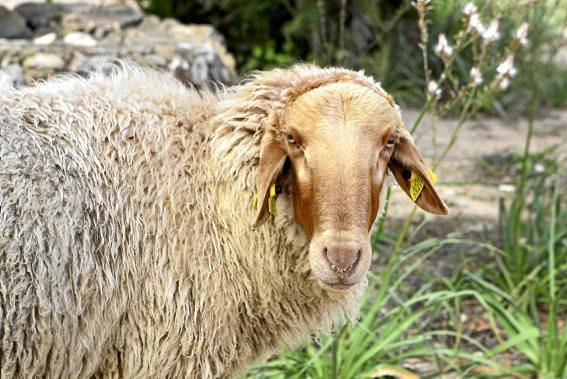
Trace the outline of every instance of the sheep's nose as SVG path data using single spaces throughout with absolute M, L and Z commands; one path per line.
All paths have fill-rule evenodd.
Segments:
M 343 243 L 328 244 L 323 248 L 323 253 L 331 268 L 337 275 L 342 276 L 350 275 L 360 258 L 362 251 L 361 247 L 353 241 L 349 243 L 341 242 Z

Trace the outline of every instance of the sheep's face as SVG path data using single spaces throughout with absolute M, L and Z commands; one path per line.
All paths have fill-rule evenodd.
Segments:
M 275 183 L 282 187 L 283 193 L 279 196 L 289 196 L 293 204 L 296 221 L 310 238 L 309 259 L 313 273 L 325 286 L 338 290 L 347 290 L 364 279 L 371 261 L 370 231 L 380 207 L 382 187 L 389 168 L 404 190 L 409 191 L 408 172 L 423 178 L 425 186 L 416 203 L 426 210 L 438 214 L 447 214 L 447 208 L 434 190 L 421 157 L 404 127 L 398 114 L 389 100 L 368 87 L 351 83 L 334 83 L 311 90 L 298 97 L 277 120 L 273 120 L 262 141 L 260 160 L 257 176 L 259 194 L 258 215 L 254 226 L 259 226 L 269 218 L 269 187 Z

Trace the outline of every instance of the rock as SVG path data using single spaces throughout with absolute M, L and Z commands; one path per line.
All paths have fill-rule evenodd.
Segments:
M 10 39 L 19 38 L 30 38 L 32 34 L 31 30 L 27 27 L 26 20 L 17 13 L 9 10 L 5 7 L 0 5 L 0 38 L 6 38 Z
M 40 36 L 33 39 L 33 43 L 37 45 L 49 45 L 56 41 L 57 37 L 56 33 L 51 32 Z
M 117 61 L 116 57 L 105 55 L 86 56 L 80 53 L 75 53 L 70 60 L 67 69 L 70 71 L 75 72 L 83 76 L 87 76 L 91 73 L 98 72 L 102 72 L 107 75 L 108 75 L 117 68 L 116 63 Z
M 231 83 L 234 78 L 234 74 L 232 70 L 227 66 L 225 64 L 217 55 L 214 61 L 209 64 L 209 70 L 210 76 L 213 82 L 224 83 Z
M 154 49 L 155 53 L 165 58 L 170 61 L 175 57 L 177 52 L 177 48 L 175 45 L 169 44 L 158 44 L 153 47 L 155 48 Z
M 167 60 L 162 56 L 156 54 L 152 54 L 144 57 L 144 60 L 147 65 L 151 67 L 158 67 L 162 68 L 167 67 Z
M 26 83 L 24 72 L 21 66 L 17 64 L 12 64 L 0 70 L 0 89 L 4 86 L 14 87 L 22 85 Z
M 121 28 L 125 28 L 133 26 L 139 24 L 143 19 L 143 14 L 138 7 L 135 8 L 130 6 L 114 5 L 115 6 L 100 7 L 96 17 L 103 19 L 112 18 L 118 22 Z
M 191 66 L 190 75 L 190 79 L 193 84 L 200 86 L 207 80 L 208 76 L 208 65 L 206 60 L 204 56 L 200 56 L 195 58 Z
M 152 33 L 150 32 L 158 30 L 161 28 L 161 24 L 162 22 L 158 16 L 154 15 L 147 15 L 142 22 L 138 27 L 139 31 Z
M 24 59 L 23 63 L 23 67 L 33 69 L 60 70 L 65 66 L 65 62 L 59 55 L 51 53 L 43 53 L 39 52 Z
M 23 18 L 24 18 L 28 25 L 35 30 L 49 28 L 60 21 L 61 18 L 64 11 L 64 6 L 60 4 L 48 3 L 33 3 L 24 3 L 17 6 L 14 10 Z
M 92 47 L 97 45 L 97 40 L 88 34 L 80 32 L 71 32 L 64 37 L 63 41 L 67 44 L 77 46 Z

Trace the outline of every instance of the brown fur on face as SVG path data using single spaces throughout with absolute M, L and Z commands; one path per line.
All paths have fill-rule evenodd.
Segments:
M 297 223 L 301 226 L 310 239 L 310 261 L 312 270 L 321 281 L 337 289 L 346 289 L 361 281 L 369 268 L 371 255 L 369 232 L 380 208 L 380 195 L 388 166 L 404 190 L 409 191 L 409 183 L 402 174 L 405 169 L 423 176 L 425 187 L 416 204 L 433 213 L 445 214 L 447 209 L 434 190 L 421 157 L 404 127 L 400 116 L 389 96 L 384 96 L 372 88 L 357 82 L 341 81 L 314 88 L 310 87 L 301 95 L 292 97 L 289 105 L 278 115 L 272 113 L 268 130 L 262 141 L 258 174 L 258 186 L 261 204 L 255 226 L 268 220 L 267 204 L 268 190 L 271 184 L 292 180 L 290 191 Z M 284 170 L 286 160 L 290 161 L 290 169 Z

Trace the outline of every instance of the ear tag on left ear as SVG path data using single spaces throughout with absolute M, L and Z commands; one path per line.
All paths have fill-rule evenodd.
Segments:
M 415 202 L 421 193 L 423 189 L 424 185 L 424 180 L 420 176 L 416 174 L 417 173 L 412 170 L 410 180 L 409 178 L 410 183 L 410 187 L 409 191 L 411 199 Z M 431 169 L 427 169 L 432 183 L 435 184 L 437 180 L 435 173 Z
M 272 184 L 270 188 L 270 194 L 268 202 L 268 209 L 269 213 L 275 216 L 277 214 L 276 201 L 278 193 L 276 188 L 277 186 L 276 184 Z
M 258 194 L 254 195 L 251 206 L 252 209 L 257 210 L 258 200 L 258 195 L 256 195 Z

